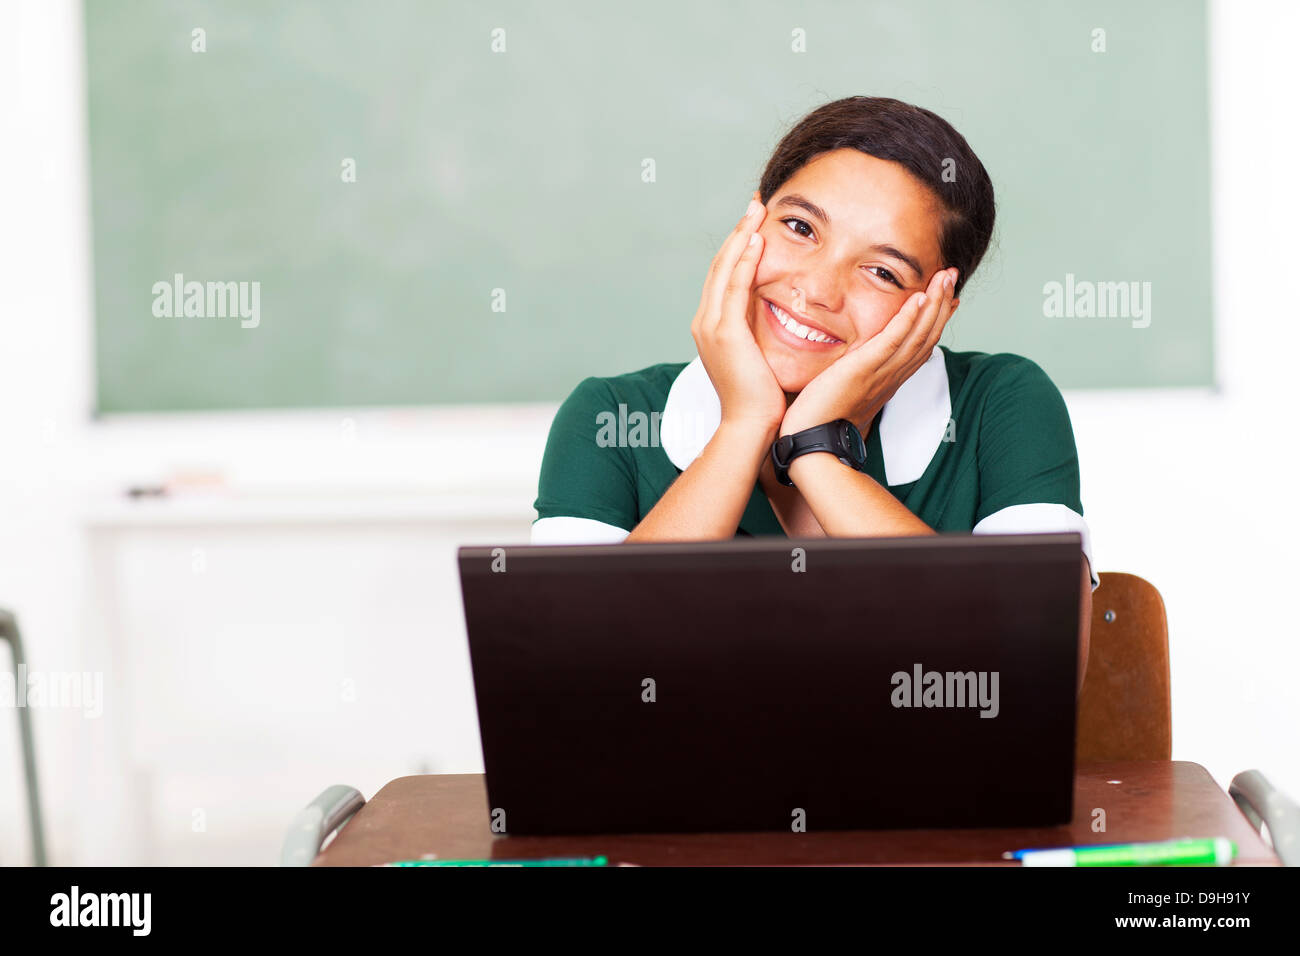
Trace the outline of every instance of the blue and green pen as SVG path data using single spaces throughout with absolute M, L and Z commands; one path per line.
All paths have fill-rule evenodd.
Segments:
M 607 859 L 604 855 L 591 858 L 557 858 L 526 860 L 440 860 L 436 859 L 392 862 L 380 865 L 394 867 L 419 867 L 434 866 L 457 867 L 483 867 L 496 866 L 519 867 L 566 867 L 607 866 Z
M 1236 845 L 1226 838 L 1207 839 L 1186 839 L 1161 842 L 1032 849 L 1019 850 L 1002 854 L 1005 859 L 1016 859 L 1025 866 L 1104 867 L 1127 866 L 1217 866 L 1229 864 L 1236 857 Z

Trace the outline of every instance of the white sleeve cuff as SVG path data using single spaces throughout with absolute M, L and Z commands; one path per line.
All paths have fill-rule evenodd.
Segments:
M 1010 506 L 983 518 L 972 530 L 973 534 L 1000 534 L 1078 531 L 1082 539 L 1082 550 L 1089 563 L 1089 572 L 1094 592 L 1100 583 L 1092 553 L 1089 529 L 1083 516 L 1061 504 L 1036 503 Z M 631 532 L 619 527 L 591 519 L 572 517 L 549 517 L 536 520 L 531 527 L 531 543 L 544 545 L 567 544 L 609 544 L 623 542 Z
M 531 527 L 530 543 L 542 545 L 585 544 L 606 544 L 619 543 L 628 537 L 630 531 L 592 519 L 572 517 L 548 517 L 536 520 Z
M 1081 534 L 1083 552 L 1088 561 L 1092 591 L 1096 590 L 1100 583 L 1092 553 L 1089 528 L 1083 516 L 1064 505 L 1053 503 L 1033 503 L 1009 506 L 991 514 L 978 522 L 972 530 L 972 534 L 1003 534 L 1059 532 L 1077 531 Z

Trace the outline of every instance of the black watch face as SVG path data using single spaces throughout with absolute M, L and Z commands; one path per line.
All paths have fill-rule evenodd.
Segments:
M 841 428 L 841 445 L 859 467 L 865 462 L 865 445 L 859 431 L 850 423 L 845 423 Z
M 788 435 L 780 438 L 775 445 L 776 457 L 783 467 L 789 464 L 789 457 L 793 449 L 794 441 L 794 437 Z

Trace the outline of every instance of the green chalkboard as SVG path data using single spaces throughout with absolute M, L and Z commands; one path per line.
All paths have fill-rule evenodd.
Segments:
M 117 412 L 559 400 L 584 376 L 614 374 L 695 354 L 688 330 L 710 257 L 742 211 L 776 140 L 809 108 L 848 94 L 889 95 L 936 110 L 965 134 L 992 174 L 1000 203 L 996 238 L 944 340 L 954 348 L 1020 352 L 1038 361 L 1062 387 L 1212 385 L 1206 18 L 1203 2 L 771 2 L 430 2 L 410 0 L 231 0 L 208 2 L 86 0 L 98 411 Z M 1144 318 L 1050 313 L 1048 284 L 1135 283 L 1151 292 Z

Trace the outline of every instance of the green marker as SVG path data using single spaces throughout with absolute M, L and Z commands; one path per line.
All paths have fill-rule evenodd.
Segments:
M 1173 865 L 1198 866 L 1217 866 L 1229 864 L 1236 857 L 1236 845 L 1226 838 L 1186 839 L 1162 842 L 1019 850 L 1012 853 L 1004 853 L 1002 857 L 1017 859 L 1025 866 L 1099 867 Z
M 504 860 L 421 860 L 393 862 L 379 865 L 394 867 L 418 867 L 435 866 L 458 867 L 488 867 L 495 866 L 518 867 L 562 867 L 607 866 L 607 859 L 604 855 L 593 858 L 558 858 L 510 861 Z

